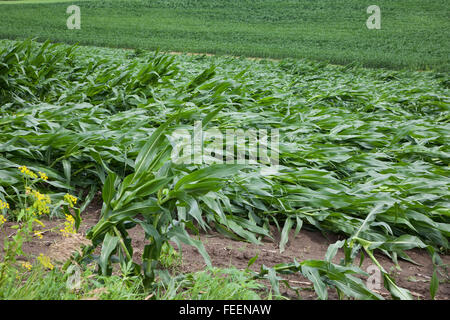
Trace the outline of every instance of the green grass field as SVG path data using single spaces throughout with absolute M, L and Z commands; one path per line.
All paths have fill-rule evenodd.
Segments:
M 365 10 L 373 2 L 357 0 L 333 1 L 326 0 L 312 1 L 272 0 L 250 1 L 212 0 L 187 1 L 99 0 L 95 1 L 77 1 L 69 3 L 79 5 L 81 9 L 81 30 L 68 30 L 66 24 L 68 3 L 33 3 L 37 0 L 21 4 L 4 1 L 0 11 L 0 38 L 16 39 L 35 38 L 42 41 L 48 39 L 69 43 L 115 47 L 154 49 L 159 48 L 165 51 L 195 52 L 277 58 L 309 58 L 338 64 L 359 63 L 365 66 L 397 69 L 406 68 L 419 70 L 428 69 L 449 71 L 449 40 L 450 21 L 448 13 L 448 2 L 441 0 L 431 0 L 377 1 L 382 13 L 381 30 L 368 30 L 366 26 L 368 15 Z

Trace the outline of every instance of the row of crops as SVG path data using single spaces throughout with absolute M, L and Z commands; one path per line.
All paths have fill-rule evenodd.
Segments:
M 233 238 L 258 243 L 265 237 L 271 238 L 268 225 L 276 225 L 281 232 L 280 251 L 284 250 L 290 230 L 309 228 L 341 234 L 347 239 L 331 245 L 324 260 L 290 261 L 272 268 L 263 268 L 258 276 L 268 278 L 275 287 L 280 274 L 298 272 L 310 279 L 319 297 L 325 299 L 328 287 L 336 289 L 340 296 L 380 299 L 380 295 L 370 291 L 359 277 L 366 274 L 356 266 L 360 256 L 367 256 L 380 267 L 386 287 L 394 298 L 411 299 L 409 291 L 399 287 L 374 257 L 374 250 L 387 255 L 395 262 L 399 259 L 411 260 L 406 251 L 413 248 L 427 249 L 436 267 L 435 278 L 442 262 L 438 255 L 447 251 L 450 232 L 449 115 L 448 76 L 436 73 L 375 70 L 329 65 L 307 61 L 256 61 L 226 57 L 174 56 L 159 53 L 65 46 L 46 43 L 4 41 L 0 45 L 0 199 L 11 204 L 12 210 L 19 205 L 23 181 L 18 168 L 22 166 L 45 173 L 49 180 L 39 185 L 40 190 L 57 200 L 69 193 L 80 197 L 83 211 L 98 191 L 102 191 L 103 206 L 99 222 L 87 234 L 93 245 L 86 248 L 78 260 L 96 259 L 101 274 L 110 274 L 114 263 L 127 264 L 151 286 L 158 274 L 158 261 L 164 243 L 172 240 L 196 246 L 208 264 L 209 258 L 201 242 L 189 236 L 186 230 L 213 229 Z M 280 138 L 278 172 L 272 172 L 263 165 L 183 164 L 171 162 L 172 145 L 168 136 L 176 130 L 190 128 L 199 120 L 203 129 L 278 129 Z M 133 261 L 133 248 L 127 230 L 137 225 L 144 230 L 148 241 L 140 261 Z M 331 261 L 341 247 L 346 258 L 338 264 Z M 95 248 L 102 248 L 99 256 L 93 255 Z

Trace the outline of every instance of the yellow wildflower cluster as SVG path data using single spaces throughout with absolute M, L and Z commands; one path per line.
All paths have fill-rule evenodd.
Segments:
M 21 264 L 23 268 L 27 269 L 29 272 L 32 268 L 32 265 L 28 262 L 24 262 Z
M 35 173 L 25 166 L 21 166 L 18 168 L 21 172 L 21 173 L 33 179 L 37 179 L 38 177 L 36 173 Z M 41 179 L 45 181 L 49 180 L 48 179 L 48 177 L 44 172 L 38 171 L 40 178 Z
M 76 234 L 75 226 L 75 222 L 74 218 L 70 215 L 66 215 L 66 220 L 64 224 L 65 228 L 64 229 L 60 229 L 60 231 L 65 237 L 69 237 L 70 234 Z
M 38 178 L 38 176 L 32 171 L 25 166 L 21 166 L 18 168 L 21 172 L 21 173 L 25 174 L 25 175 L 30 177 L 34 179 Z
M 38 172 L 39 174 L 41 179 L 45 181 L 49 180 L 48 179 L 48 176 L 44 173 L 40 171 Z
M 50 213 L 50 209 L 48 205 L 51 203 L 50 197 L 48 195 L 44 195 L 37 191 L 29 188 L 27 188 L 26 193 L 27 194 L 31 194 L 35 200 L 32 207 L 34 208 L 39 215 L 45 214 L 49 214 Z
M 49 257 L 44 255 L 41 253 L 39 257 L 37 257 L 38 261 L 46 268 L 52 270 L 53 270 L 54 266 L 51 262 Z
M 1 200 L 0 201 L 0 210 L 5 209 L 5 208 L 9 209 L 10 207 L 8 203 Z
M 68 203 L 71 208 L 73 208 L 77 201 L 77 198 L 76 197 L 69 194 L 67 194 L 64 196 L 64 200 Z
M 0 226 L 1 226 L 6 222 L 6 218 L 2 215 L 0 215 Z

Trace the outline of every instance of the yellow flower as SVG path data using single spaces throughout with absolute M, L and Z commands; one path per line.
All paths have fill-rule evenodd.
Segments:
M 44 255 L 41 253 L 39 257 L 37 257 L 38 261 L 46 268 L 52 270 L 53 270 L 54 266 L 51 262 L 49 257 Z
M 42 227 L 45 228 L 45 226 L 43 222 L 38 219 L 34 218 L 33 221 L 38 224 Z
M 64 196 L 64 200 L 68 203 L 71 208 L 73 208 L 77 201 L 77 198 L 76 197 L 69 194 L 67 194 Z
M 0 226 L 1 226 L 6 222 L 6 218 L 2 215 L 0 215 Z
M 64 229 L 60 229 L 60 231 L 64 237 L 69 237 L 69 234 L 76 234 L 75 226 L 75 222 L 74 218 L 70 215 L 66 215 L 66 220 L 64 224 L 65 228 Z
M 36 231 L 35 230 L 34 234 L 37 238 L 42 239 L 43 239 L 43 237 L 42 232 Z
M 39 174 L 41 179 L 45 181 L 49 180 L 48 179 L 48 176 L 44 173 L 40 171 L 38 172 Z
M 1 200 L 0 201 L 0 210 L 5 209 L 5 208 L 9 209 L 10 207 L 8 203 Z
M 49 214 L 50 213 L 50 209 L 48 205 L 51 203 L 50 197 L 48 195 L 44 195 L 37 191 L 32 189 L 28 190 L 26 192 L 30 191 L 31 194 L 35 200 L 32 207 L 38 214 L 39 215 L 45 214 Z
M 21 173 L 26 175 L 34 179 L 37 179 L 37 175 L 25 166 L 22 166 L 18 168 L 21 172 Z
M 22 264 L 22 268 L 23 267 L 29 271 L 32 269 L 32 265 L 28 262 L 23 262 Z

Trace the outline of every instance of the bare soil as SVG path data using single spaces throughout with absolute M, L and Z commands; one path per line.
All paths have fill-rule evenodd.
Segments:
M 302 229 L 295 239 L 292 230 L 286 250 L 281 254 L 278 245 L 280 235 L 274 226 L 271 231 L 275 241 L 265 238 L 260 245 L 234 240 L 226 237 L 217 232 L 200 233 L 197 237 L 202 241 L 210 257 L 214 267 L 235 267 L 239 269 L 247 269 L 249 260 L 257 255 L 257 261 L 249 268 L 255 271 L 259 271 L 262 265 L 270 267 L 280 263 L 287 263 L 309 259 L 324 259 L 328 246 L 340 239 L 336 234 L 323 234 L 317 231 L 310 231 Z M 58 232 L 45 232 L 42 239 L 34 238 L 29 242 L 25 243 L 23 248 L 26 255 L 37 256 L 41 253 L 48 255 L 55 261 L 63 261 L 69 257 L 71 253 L 87 241 L 84 236 L 89 228 L 97 223 L 100 213 L 102 203 L 98 200 L 94 200 L 82 215 L 83 220 L 80 230 L 80 236 L 68 238 L 64 237 Z M 390 271 L 396 282 L 399 286 L 408 289 L 416 299 L 431 299 L 429 289 L 433 268 L 430 256 L 425 250 L 414 249 L 406 252 L 418 265 L 399 259 L 400 269 L 396 268 L 394 263 L 387 257 L 376 253 L 376 257 L 386 270 Z M 178 267 L 177 272 L 187 273 L 204 270 L 206 265 L 202 257 L 194 247 L 182 245 L 182 264 Z M 307 279 L 299 275 L 286 276 L 291 286 L 303 288 L 300 292 L 301 299 L 316 299 L 312 285 Z M 146 243 L 143 231 L 138 226 L 128 231 L 133 240 L 134 258 L 139 261 Z M 444 280 L 441 276 L 441 282 L 435 299 L 450 300 L 450 284 L 447 276 Z M 47 230 L 54 227 L 56 231 L 64 222 L 60 220 L 43 220 Z M 281 286 L 281 293 L 292 299 L 299 299 L 293 291 Z M 13 223 L 8 222 L 5 229 L 7 235 L 12 235 L 16 231 L 10 228 Z M 361 268 L 365 271 L 372 263 L 369 258 L 365 258 Z M 389 300 L 390 294 L 382 287 L 378 292 Z M 338 252 L 333 262 L 338 263 L 343 257 L 343 252 Z M 449 255 L 442 255 L 443 264 L 449 264 L 450 260 Z M 337 299 L 336 293 L 330 290 L 329 299 Z M 0 234 L 0 240 L 3 244 L 4 234 Z

